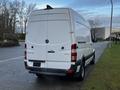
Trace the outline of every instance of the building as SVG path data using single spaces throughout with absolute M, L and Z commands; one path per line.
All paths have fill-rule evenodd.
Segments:
M 92 40 L 95 41 L 99 39 L 101 40 L 105 40 L 105 39 L 109 38 L 110 34 L 110 29 L 109 28 L 101 27 L 95 27 L 97 28 L 92 28 L 91 30 Z

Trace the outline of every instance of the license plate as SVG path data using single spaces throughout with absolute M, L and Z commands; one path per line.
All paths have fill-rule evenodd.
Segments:
M 41 63 L 39 62 L 35 62 L 34 61 L 33 66 L 40 67 Z

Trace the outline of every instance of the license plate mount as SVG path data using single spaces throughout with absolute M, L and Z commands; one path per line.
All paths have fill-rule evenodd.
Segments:
M 38 67 L 42 66 L 41 65 L 41 63 L 39 62 L 33 62 L 33 66 Z

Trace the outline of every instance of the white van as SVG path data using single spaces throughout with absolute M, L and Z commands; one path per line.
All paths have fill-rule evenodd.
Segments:
M 43 74 L 50 75 L 70 76 L 77 77 L 81 80 L 83 80 L 85 75 L 85 66 L 89 64 L 90 63 L 94 64 L 95 62 L 95 51 L 92 46 L 90 29 L 89 24 L 84 18 L 73 10 L 68 8 L 56 8 L 52 9 L 48 9 L 36 10 L 31 13 L 29 17 L 27 28 L 25 43 L 25 61 L 24 59 L 26 69 L 28 69 L 30 73 L 34 73 L 35 74 L 39 77 Z

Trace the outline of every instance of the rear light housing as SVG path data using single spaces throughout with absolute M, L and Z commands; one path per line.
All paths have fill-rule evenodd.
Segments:
M 24 51 L 24 59 L 27 60 L 27 53 L 28 52 Z
M 71 62 L 76 62 L 77 60 L 77 49 L 76 51 L 77 47 L 77 44 L 75 43 L 76 44 L 72 44 L 71 47 Z
M 67 74 L 69 76 L 73 76 L 75 71 L 72 69 L 68 69 Z
M 26 48 L 27 50 L 27 44 L 25 44 L 25 48 L 24 55 L 24 59 L 27 60 L 27 53 Z
M 27 48 L 27 44 L 25 44 L 24 48 L 26 49 Z

